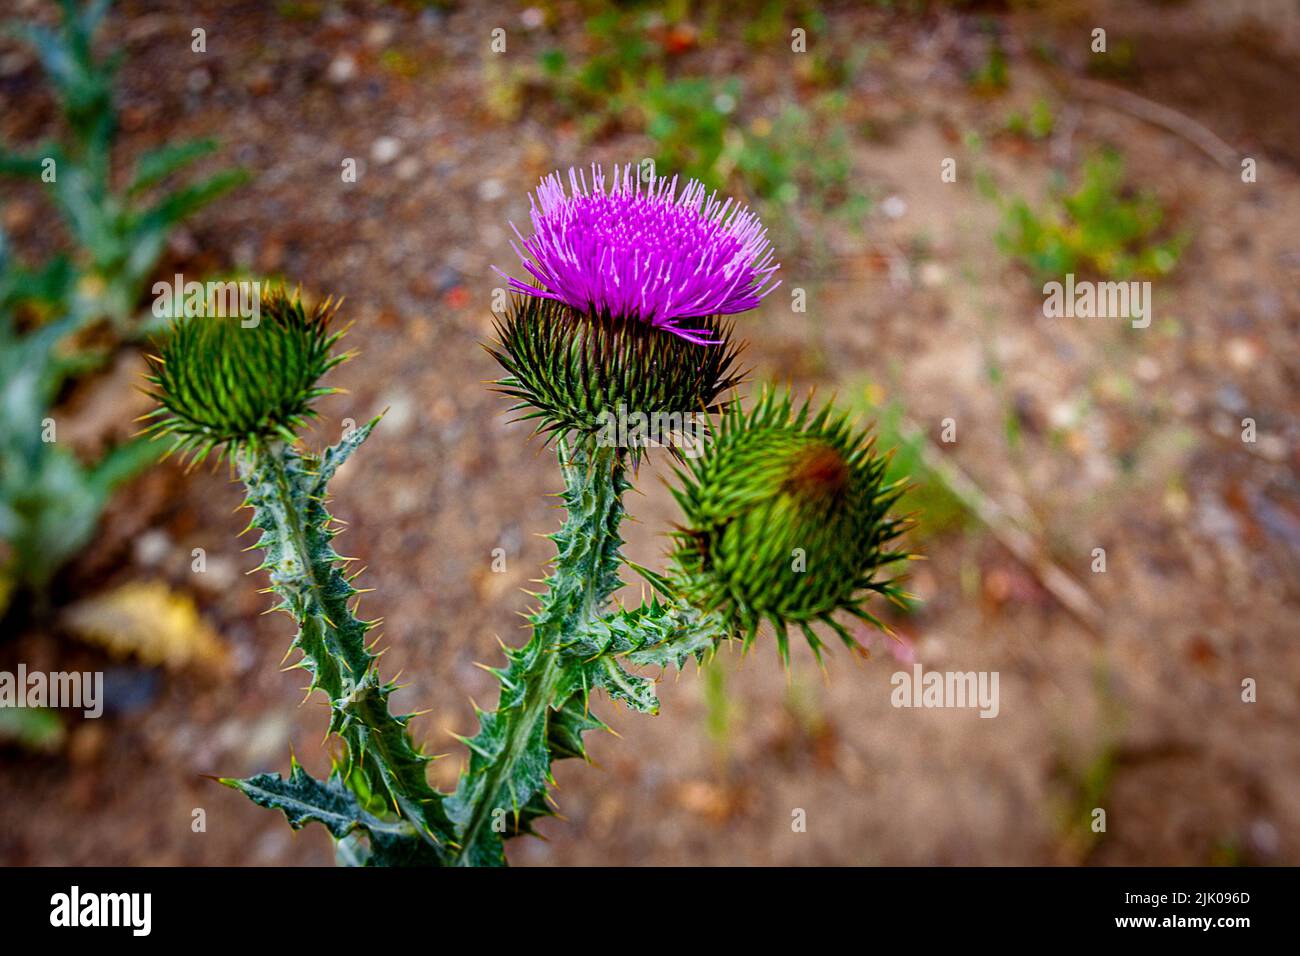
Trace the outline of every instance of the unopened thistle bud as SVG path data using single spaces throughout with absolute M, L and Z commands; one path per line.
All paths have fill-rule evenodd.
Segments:
M 515 247 L 535 284 L 508 279 L 516 296 L 510 316 L 498 328 L 498 344 L 490 350 L 509 374 L 498 385 L 533 408 L 541 431 L 592 433 L 620 406 L 634 413 L 691 415 L 718 409 L 717 398 L 740 380 L 726 316 L 753 308 L 775 287 L 773 258 L 766 232 L 751 211 L 710 195 L 693 180 L 678 194 L 676 180 L 650 178 L 645 185 L 626 167 L 616 168 L 608 189 L 603 171 L 593 165 L 591 188 L 582 172 L 570 170 L 568 194 L 558 173 L 545 179 L 532 201 L 533 234 Z
M 180 321 L 162 344 L 159 354 L 150 358 L 150 394 L 159 404 L 145 433 L 173 439 L 174 449 L 201 459 L 216 448 L 225 453 L 250 440 L 279 438 L 293 443 L 295 430 L 314 415 L 312 401 L 336 390 L 317 383 L 324 374 L 350 356 L 333 352 L 342 332 L 329 328 L 338 304 L 327 299 L 308 310 L 298 296 L 279 289 L 265 293 L 260 303 L 260 320 L 248 327 L 237 317 L 194 316 Z
M 733 408 L 726 413 L 702 456 L 686 462 L 674 493 L 684 513 L 672 555 L 677 581 L 695 605 L 724 613 L 749 644 L 764 619 L 775 628 L 782 657 L 788 659 L 787 626 L 799 626 L 820 658 L 821 643 L 812 627 L 819 622 L 831 628 L 852 648 L 858 643 L 834 615 L 842 611 L 883 627 L 863 606 L 873 592 L 900 602 L 904 594 L 885 572 L 887 566 L 908 556 L 889 545 L 905 529 L 906 521 L 888 513 L 903 492 L 903 483 L 885 481 L 886 460 L 874 452 L 874 441 L 827 405 L 814 414 L 807 402 L 796 409 L 789 395 L 766 393 L 748 414 Z

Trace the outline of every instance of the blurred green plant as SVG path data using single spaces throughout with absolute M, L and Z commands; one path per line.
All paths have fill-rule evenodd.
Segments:
M 969 73 L 968 82 L 974 92 L 982 95 L 993 96 L 1003 93 L 1009 85 L 1008 62 L 1000 37 L 991 26 L 988 30 L 989 39 L 984 58 L 978 66 Z
M 951 531 L 960 531 L 968 526 L 972 517 L 962 500 L 926 462 L 924 449 L 927 439 L 924 433 L 908 426 L 906 408 L 899 398 L 888 399 L 880 386 L 867 380 L 853 391 L 850 408 L 864 420 L 874 420 L 874 429 L 880 445 L 893 449 L 887 460 L 885 482 L 907 480 L 906 490 L 900 502 L 903 509 L 924 513 L 926 522 L 912 533 L 921 541 Z
M 792 26 L 800 25 L 807 29 L 816 29 L 824 23 L 824 18 L 813 3 L 806 0 L 764 0 L 753 5 L 751 14 L 744 24 L 742 34 L 744 41 L 752 46 L 765 46 L 788 41 Z M 705 5 L 715 9 L 721 4 L 715 3 Z
M 112 491 L 157 458 L 156 447 L 139 440 L 114 448 L 98 461 L 85 463 L 59 437 L 53 410 L 71 380 L 100 366 L 112 354 L 109 347 L 89 348 L 84 332 L 105 321 L 119 340 L 144 334 L 153 316 L 137 309 L 174 226 L 246 178 L 243 170 L 227 170 L 178 189 L 166 188 L 172 176 L 216 148 L 210 140 L 166 144 L 139 157 L 124 191 L 113 191 L 111 159 L 117 127 L 112 85 L 121 55 L 97 56 L 92 42 L 110 4 L 104 0 L 83 4 L 65 0 L 58 29 L 23 22 L 9 29 L 32 46 L 45 69 L 66 127 L 67 137 L 22 154 L 0 146 L 0 174 L 35 179 L 49 186 L 51 200 L 65 223 L 71 249 L 34 268 L 17 261 L 6 237 L 0 233 L 0 616 L 19 592 L 29 596 L 38 612 L 48 605 L 48 588 L 58 570 L 89 541 Z
M 810 110 L 795 106 L 787 108 L 771 125 L 764 122 L 752 124 L 737 158 L 736 167 L 745 183 L 757 194 L 788 207 L 800 201 L 826 213 L 834 212 L 855 221 L 866 215 L 870 204 L 868 198 L 854 188 L 851 144 L 848 133 L 846 93 L 836 91 L 814 98 Z
M 1114 279 L 1170 274 L 1175 269 L 1188 239 L 1185 234 L 1170 235 L 1164 227 L 1166 215 L 1161 201 L 1150 191 L 1134 191 L 1126 187 L 1125 162 L 1119 154 L 1108 150 L 1096 154 L 1085 161 L 1079 186 L 1071 192 L 1055 187 L 1046 204 L 1036 209 L 1021 197 L 1002 201 L 1004 219 L 997 240 L 1000 250 L 1024 266 L 1038 281 L 1078 271 Z
M 740 83 L 733 79 L 719 85 L 706 78 L 686 78 L 654 84 L 644 91 L 641 107 L 645 117 L 645 131 L 654 142 L 656 168 L 687 178 L 695 178 L 712 188 L 718 188 L 725 183 L 728 171 L 734 167 L 743 140 L 727 118 L 734 110 L 740 91 Z
M 490 61 L 485 96 L 492 112 L 506 120 L 521 114 L 528 89 L 536 89 L 562 118 L 576 123 L 589 142 L 620 131 L 641 132 L 651 141 L 651 155 L 660 173 L 698 179 L 712 189 L 738 188 L 756 198 L 768 218 L 778 219 L 798 201 L 824 212 L 835 211 L 855 221 L 867 212 L 867 198 L 854 189 L 847 88 L 863 59 L 860 55 L 839 56 L 822 47 L 810 52 L 809 82 L 822 90 L 807 106 L 793 105 L 774 117 L 758 116 L 740 121 L 746 90 L 741 78 L 679 73 L 678 58 L 708 37 L 716 5 L 654 5 L 603 8 L 585 21 L 585 55 L 577 60 L 558 47 L 542 52 L 535 69 L 505 69 Z M 805 4 L 772 0 L 745 21 L 745 36 L 752 45 L 788 41 L 788 28 Z M 817 18 L 799 22 L 811 29 Z
M 97 462 L 85 465 L 71 449 L 57 441 L 57 422 L 50 411 L 67 381 L 98 360 L 67 348 L 81 321 L 73 313 L 23 332 L 6 301 L 12 293 L 14 271 L 10 268 L 5 238 L 0 234 L 0 617 L 4 614 L 16 592 L 26 592 L 41 610 L 52 576 L 89 541 L 112 491 L 158 457 L 157 448 L 139 439 L 113 449 Z
M 1117 688 L 1113 665 L 1099 655 L 1092 665 L 1092 691 L 1096 707 L 1094 725 L 1084 746 L 1070 746 L 1064 730 L 1058 731 L 1061 740 L 1052 771 L 1055 785 L 1048 804 L 1053 807 L 1059 846 L 1066 858 L 1075 865 L 1083 865 L 1107 837 L 1103 818 L 1097 815 L 1107 804 L 1120 769 L 1123 735 L 1126 722 L 1126 710 Z
M 44 317 L 69 313 L 81 324 L 107 319 L 120 337 L 135 337 L 143 331 L 137 307 L 173 229 L 187 217 L 249 178 L 243 169 L 227 169 L 184 186 L 166 188 L 175 174 L 214 151 L 216 144 L 209 139 L 165 144 L 138 157 L 124 190 L 114 191 L 111 158 L 118 126 L 112 86 L 122 55 L 97 56 L 93 39 L 110 4 L 105 0 L 81 4 L 73 0 L 62 0 L 62 21 L 57 31 L 32 23 L 11 24 L 10 31 L 33 47 L 50 81 L 68 136 L 21 153 L 0 145 L 0 174 L 36 180 L 49 185 L 49 196 L 64 222 L 73 250 L 71 257 L 59 256 L 39 274 L 23 274 L 10 288 L 11 304 L 26 304 Z
M 62 717 L 57 711 L 42 707 L 0 707 L 0 745 L 12 745 L 29 753 L 46 754 L 60 750 L 66 738 L 66 729 Z
M 575 62 L 559 47 L 543 51 L 538 58 L 539 72 L 518 71 L 503 78 L 504 83 L 514 86 L 534 84 L 540 87 L 562 116 L 578 123 L 585 137 L 595 139 L 627 125 L 636 124 L 636 106 L 643 88 L 661 86 L 666 52 L 663 42 L 650 38 L 657 19 L 649 10 L 617 7 L 597 11 L 585 20 L 585 45 L 590 52 L 580 62 Z M 508 102 L 514 97 L 514 93 L 499 90 L 489 95 Z
M 1038 97 L 1028 111 L 1014 111 L 1008 115 L 1005 124 L 1006 131 L 1012 135 L 1037 141 L 1045 140 L 1053 133 L 1055 126 L 1055 116 L 1050 103 L 1045 97 Z

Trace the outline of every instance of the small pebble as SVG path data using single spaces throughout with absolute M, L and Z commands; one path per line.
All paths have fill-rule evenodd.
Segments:
M 500 180 L 493 178 L 489 178 L 481 181 L 478 187 L 478 194 L 480 199 L 484 201 L 493 201 L 499 199 L 503 196 L 505 191 L 504 186 Z
M 339 85 L 345 84 L 353 79 L 357 73 L 357 66 L 354 58 L 346 53 L 340 53 L 330 64 L 327 71 L 327 77 L 330 82 Z
M 144 532 L 137 537 L 134 543 L 134 552 L 135 562 L 142 567 L 154 567 L 160 564 L 166 558 L 173 548 L 172 540 L 164 530 L 154 528 Z
M 371 157 L 374 162 L 381 165 L 388 164 L 397 158 L 401 151 L 402 145 L 400 141 L 390 136 L 383 136 L 374 141 L 371 148 Z
M 1239 337 L 1232 337 L 1226 344 L 1226 357 L 1230 366 L 1239 371 L 1248 371 L 1256 365 L 1258 357 L 1258 350 L 1251 340 Z
M 367 27 L 365 34 L 365 43 L 372 48 L 382 48 L 388 46 L 393 40 L 395 33 L 395 28 L 392 23 L 382 21 L 373 23 Z
M 947 271 L 942 264 L 932 261 L 927 261 L 919 267 L 919 277 L 922 285 L 928 288 L 935 288 L 945 284 L 947 277 Z

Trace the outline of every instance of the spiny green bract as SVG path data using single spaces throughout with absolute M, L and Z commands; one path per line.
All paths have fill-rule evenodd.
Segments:
M 497 343 L 488 349 L 509 375 L 496 383 L 500 391 L 522 401 L 515 409 L 531 408 L 522 419 L 537 419 L 538 433 L 593 435 L 622 409 L 625 414 L 684 416 L 719 410 L 718 397 L 739 383 L 743 376 L 738 367 L 739 348 L 731 342 L 731 325 L 715 315 L 691 321 L 718 344 L 699 345 L 640 321 L 584 313 L 552 300 L 515 296 L 509 316 L 497 326 Z
M 734 409 L 725 414 L 705 452 L 678 471 L 682 487 L 673 491 L 686 517 L 676 533 L 673 555 L 677 584 L 701 609 L 721 611 L 750 642 L 763 619 L 775 628 L 781 656 L 788 661 L 787 625 L 799 626 L 820 659 L 821 644 L 811 626 L 819 621 L 833 629 L 851 648 L 855 638 L 832 616 L 842 610 L 883 628 L 862 606 L 873 591 L 900 602 L 904 595 L 893 580 L 878 578 L 883 567 L 908 556 L 887 546 L 905 529 L 905 521 L 888 513 L 904 490 L 901 483 L 885 483 L 886 460 L 874 452 L 874 441 L 827 405 L 814 414 L 808 402 L 796 409 L 789 394 L 764 393 L 749 414 Z
M 257 323 L 248 326 L 241 317 L 189 317 L 178 323 L 162 347 L 160 356 L 151 357 L 151 394 L 161 406 L 148 416 L 156 420 L 145 430 L 155 436 L 171 436 L 176 449 L 200 459 L 216 448 L 227 450 L 257 439 L 280 438 L 291 443 L 296 442 L 295 430 L 315 414 L 310 403 L 336 390 L 316 384 L 325 373 L 351 356 L 332 352 L 343 332 L 329 328 L 338 306 L 329 297 L 308 310 L 297 292 L 290 296 L 282 287 L 263 294 Z

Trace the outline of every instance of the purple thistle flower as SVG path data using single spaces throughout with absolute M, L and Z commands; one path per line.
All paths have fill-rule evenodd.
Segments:
M 590 191 L 583 172 L 570 168 L 567 196 L 559 172 L 544 178 L 531 201 L 532 236 L 526 240 L 511 223 L 523 248 L 511 242 L 536 286 L 502 274 L 514 292 L 560 301 L 576 309 L 626 318 L 634 318 L 698 344 L 717 344 L 705 330 L 681 327 L 680 320 L 750 310 L 780 283 L 770 281 L 777 268 L 765 229 L 749 208 L 717 199 L 716 191 L 705 198 L 705 185 L 692 179 L 678 196 L 676 179 L 651 177 L 645 189 L 627 166 L 614 168 L 611 186 L 607 191 L 604 170 L 593 163 Z

